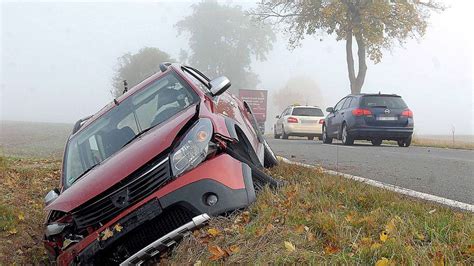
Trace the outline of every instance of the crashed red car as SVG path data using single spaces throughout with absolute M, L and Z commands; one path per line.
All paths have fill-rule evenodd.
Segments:
M 210 217 L 246 207 L 255 200 L 257 191 L 266 185 L 275 186 L 279 183 L 263 172 L 261 168 L 274 166 L 278 161 L 258 129 L 256 121 L 249 106 L 226 91 L 231 83 L 225 76 L 211 80 L 195 69 L 184 65 L 164 63 L 160 65 L 161 72 L 148 78 L 106 106 L 95 115 L 77 122 L 67 142 L 64 155 L 60 188 L 51 191 L 44 199 L 48 213 L 45 223 L 44 244 L 51 259 L 60 265 L 81 264 L 139 264 L 156 255 L 173 244 L 185 233 L 205 223 Z

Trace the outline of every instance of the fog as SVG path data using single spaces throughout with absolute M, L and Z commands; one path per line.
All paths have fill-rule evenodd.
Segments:
M 127 52 L 136 52 L 144 46 L 156 47 L 168 53 L 174 58 L 179 58 L 179 50 L 188 48 L 187 35 L 178 36 L 174 24 L 192 11 L 189 7 L 193 2 L 140 2 L 86 3 L 48 2 L 7 2 L 1 3 L 1 19 L 0 120 L 59 122 L 72 123 L 82 117 L 94 113 L 112 99 L 110 91 L 117 58 Z M 445 1 L 450 8 L 439 14 L 433 13 L 426 35 L 420 41 L 410 40 L 404 47 L 385 52 L 382 62 L 376 65 L 369 63 L 367 76 L 362 92 L 380 92 L 401 94 L 414 113 L 416 134 L 450 134 L 454 125 L 457 134 L 473 134 L 474 99 L 472 86 L 473 72 L 472 67 L 473 39 L 471 26 L 473 22 L 471 13 L 474 3 L 468 0 Z M 331 106 L 350 92 L 345 59 L 345 46 L 343 42 L 336 42 L 333 36 L 306 37 L 301 46 L 292 51 L 287 49 L 287 38 L 279 33 L 273 49 L 267 56 L 267 61 L 252 63 L 253 71 L 258 74 L 261 82 L 257 88 L 269 90 L 269 106 L 274 106 L 275 94 L 294 77 L 302 77 L 315 83 L 315 92 L 308 93 L 309 98 L 320 97 L 320 99 L 311 99 L 308 104 L 318 104 L 324 107 Z M 238 4 L 248 8 L 254 6 L 253 2 L 225 1 L 225 3 Z M 268 117 L 273 117 L 280 112 L 279 108 L 269 108 Z M 273 120 L 267 122 L 268 130 Z

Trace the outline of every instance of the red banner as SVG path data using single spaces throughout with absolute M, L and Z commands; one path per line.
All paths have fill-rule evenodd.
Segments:
M 239 98 L 243 101 L 247 102 L 251 108 L 254 114 L 257 121 L 260 122 L 264 122 L 266 121 L 267 99 L 267 90 L 245 90 L 241 89 L 240 91 L 239 89 Z

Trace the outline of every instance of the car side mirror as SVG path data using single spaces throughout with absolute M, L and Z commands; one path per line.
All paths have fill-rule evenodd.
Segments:
M 45 206 L 47 206 L 57 199 L 58 198 L 60 193 L 58 189 L 56 188 L 48 192 L 44 199 Z
M 279 119 L 280 117 L 278 114 L 275 118 Z
M 210 91 L 212 95 L 213 96 L 217 96 L 221 94 L 227 90 L 231 85 L 231 84 L 230 80 L 226 77 L 225 76 L 221 76 L 210 81 L 210 87 L 211 85 Z
M 333 113 L 334 112 L 334 108 L 333 107 L 330 107 L 326 108 L 326 111 L 329 113 Z

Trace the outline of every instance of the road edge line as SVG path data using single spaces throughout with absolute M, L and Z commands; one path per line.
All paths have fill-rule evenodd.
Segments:
M 384 189 L 412 197 L 417 198 L 424 200 L 438 203 L 452 207 L 472 212 L 474 212 L 474 205 L 453 200 L 429 194 L 412 190 L 370 179 L 358 176 L 343 173 L 335 171 L 322 168 L 322 172 L 331 175 L 340 176 L 376 187 Z M 286 158 L 281 156 L 276 156 L 281 160 L 286 163 L 292 164 L 314 169 L 319 167 L 313 165 L 292 161 Z

